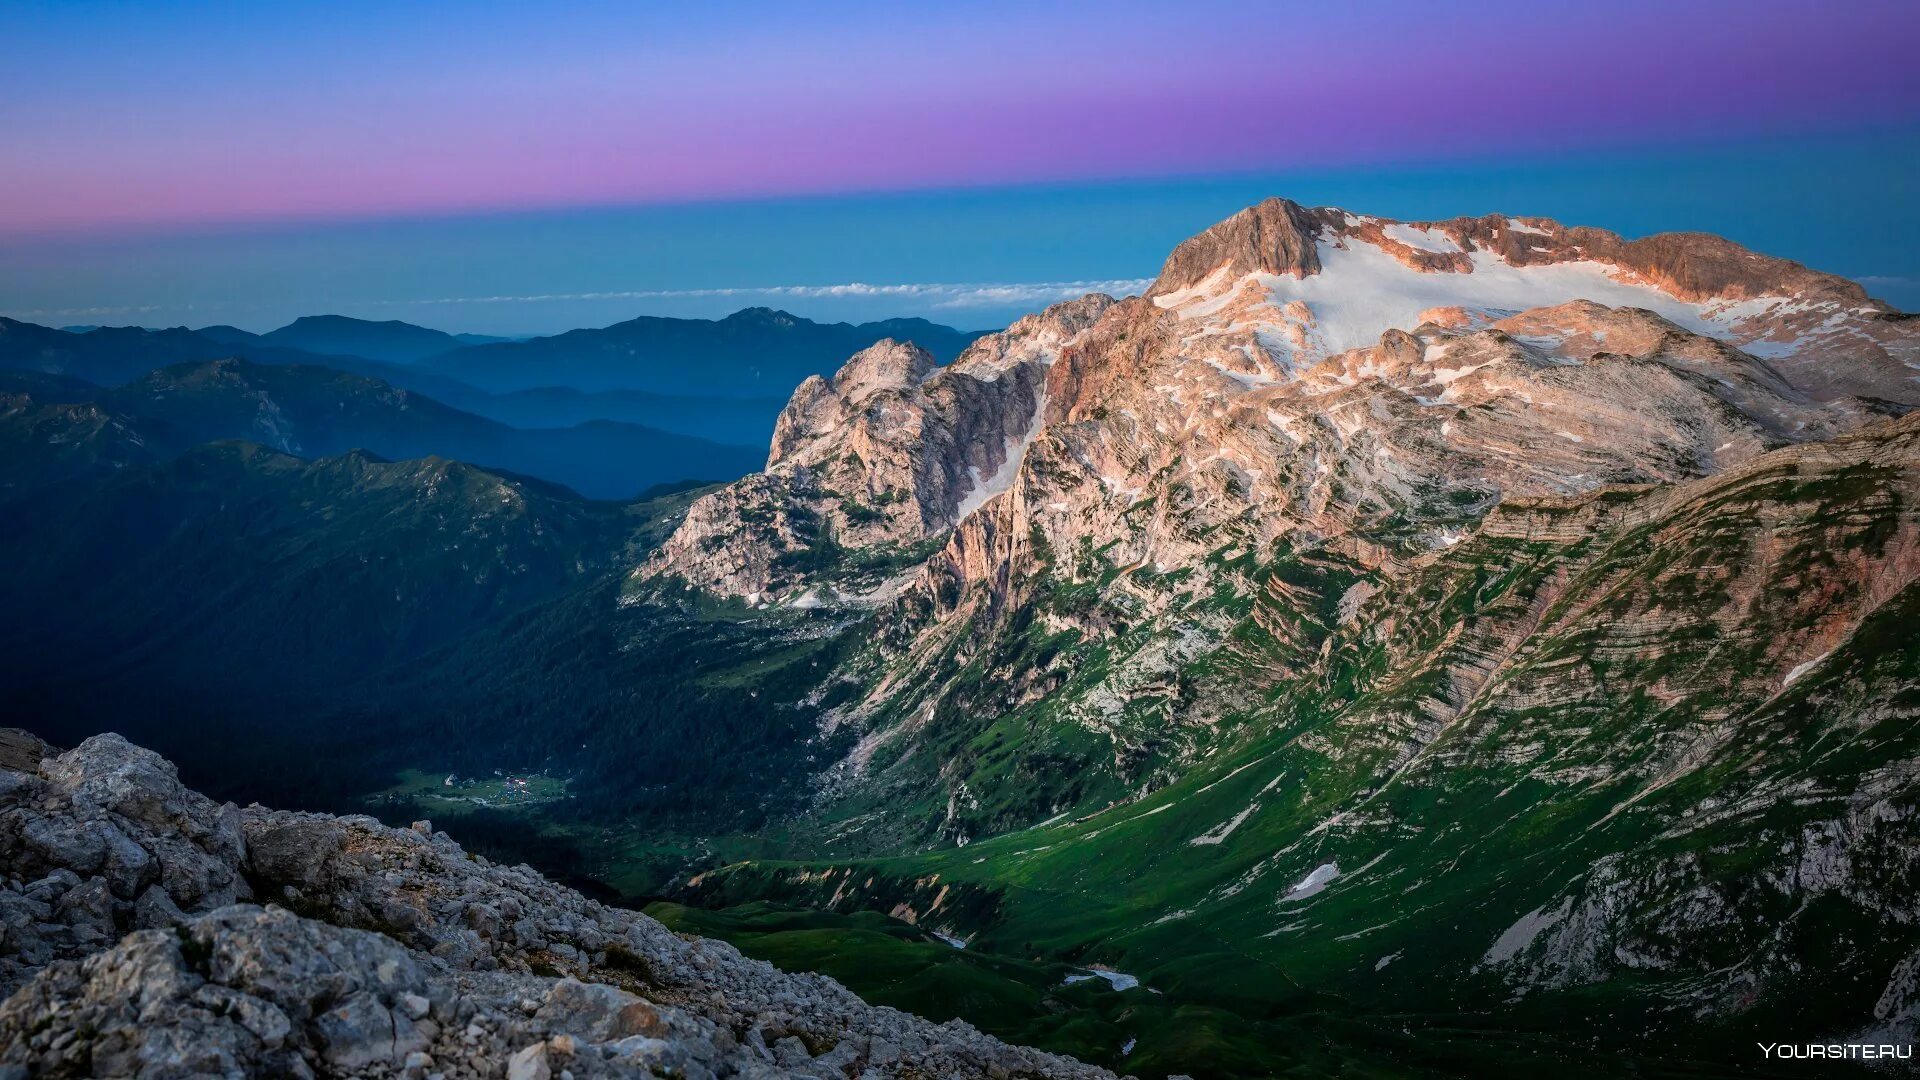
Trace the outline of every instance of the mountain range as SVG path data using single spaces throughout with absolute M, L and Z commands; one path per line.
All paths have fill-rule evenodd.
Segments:
M 350 355 L 387 363 L 410 363 L 465 346 L 495 343 L 511 339 L 475 334 L 451 334 L 394 320 L 376 322 L 335 315 L 321 315 L 300 317 L 292 323 L 259 336 L 224 324 L 198 329 L 199 335 L 228 344 L 260 344 L 297 349 L 323 355 Z
M 37 570 L 8 583 L 4 683 L 24 720 L 58 740 L 129 726 L 217 795 L 439 818 L 500 851 L 593 879 L 667 920 L 790 968 L 828 968 L 857 992 L 1144 1077 L 1770 1075 L 1754 1038 L 1910 1044 L 1920 1027 L 1920 513 L 1920 324 L 1846 281 L 1700 233 L 1640 238 L 1509 215 L 1410 223 L 1269 199 L 1178 245 L 1145 296 L 1073 299 L 944 353 L 907 335 L 855 343 L 835 370 L 795 370 L 762 467 L 729 483 L 617 505 L 451 461 L 306 460 L 231 442 L 151 461 L 135 411 L 10 412 L 14 489 L 0 561 Z M 644 320 L 565 357 L 549 342 L 483 344 L 412 363 L 487 385 L 484 363 L 590 373 L 631 341 L 672 337 Z M 566 798 L 521 809 L 456 800 L 407 780 L 493 771 L 564 777 Z M 72 394 L 70 383 L 40 375 L 13 394 Z M 751 357 L 726 346 L 714 366 L 738 374 Z M 196 377 L 254 377 L 232 362 Z
M 397 321 L 377 322 L 337 316 L 308 316 L 261 335 L 225 325 L 200 328 L 71 327 L 60 330 L 0 317 L 0 368 L 66 375 L 112 388 L 159 368 L 195 360 L 239 358 L 259 364 L 320 366 L 373 378 L 514 427 L 560 427 L 601 420 L 647 426 L 717 442 L 758 447 L 764 443 L 790 388 L 808 375 L 830 371 L 848 354 L 887 336 L 913 336 L 949 359 L 977 335 L 912 318 L 859 325 L 820 323 L 759 307 L 719 320 L 642 318 L 604 328 L 519 340 L 450 334 Z
M 228 359 L 176 364 L 111 389 L 69 379 L 0 372 L 0 393 L 10 406 L 0 420 L 9 434 L 55 421 L 91 423 L 112 442 L 60 443 L 68 455 L 88 446 L 127 460 L 152 460 L 205 443 L 231 439 L 250 440 L 282 452 L 309 458 L 328 457 L 359 449 L 388 459 L 447 457 L 542 478 L 595 498 L 628 499 L 660 484 L 737 476 L 754 468 L 759 456 L 755 451 L 624 423 L 596 420 L 561 428 L 520 429 L 451 408 L 421 394 L 329 368 Z
M 716 322 L 645 316 L 604 328 L 575 330 L 554 336 L 473 346 L 423 360 L 429 369 L 496 393 L 562 384 L 585 391 L 640 390 L 665 394 L 734 397 L 784 396 L 800 380 L 832 369 L 849 354 L 884 338 L 913 339 L 942 360 L 950 360 L 981 334 L 957 331 L 922 319 L 896 319 L 860 324 L 822 324 L 769 308 L 747 308 Z

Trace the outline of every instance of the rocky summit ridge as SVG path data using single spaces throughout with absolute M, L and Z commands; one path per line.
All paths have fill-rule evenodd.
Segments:
M 802 383 L 779 420 L 767 469 L 697 503 L 677 535 L 634 574 L 638 581 L 671 576 L 709 592 L 761 600 L 890 599 L 906 586 L 881 573 L 920 563 L 975 581 L 1034 535 L 1058 550 L 1120 534 L 1134 559 L 1173 565 L 1165 544 L 1135 541 L 1141 528 L 1117 522 L 1173 484 L 1204 489 L 1189 503 L 1200 516 L 1242 519 L 1269 537 L 1309 522 L 1318 532 L 1349 531 L 1327 508 L 1405 505 L 1419 488 L 1477 488 L 1487 500 L 1701 476 L 1771 447 L 1823 437 L 1920 404 L 1920 327 L 1847 281 L 1704 234 L 1674 233 L 1630 241 L 1604 230 L 1499 215 L 1409 223 L 1269 198 L 1177 246 L 1145 297 L 1085 296 L 980 339 L 946 368 L 910 345 L 887 340 L 853 357 L 834 377 Z M 916 550 L 951 532 L 943 554 Z
M 870 1007 L 829 978 L 781 973 L 722 943 L 678 936 L 645 915 L 598 904 L 535 873 L 470 854 L 427 822 L 396 830 L 371 819 L 220 805 L 182 785 L 169 761 L 109 733 L 57 754 L 23 731 L 3 731 L 0 748 L 0 992 L 0 1076 L 127 1077 L 581 1077 L 1105 1077 L 1111 1074 L 1066 1058 L 1001 1043 L 958 1021 L 937 1025 L 891 1009 Z

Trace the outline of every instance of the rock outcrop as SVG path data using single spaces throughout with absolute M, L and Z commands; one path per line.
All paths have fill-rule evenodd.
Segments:
M 882 341 L 856 355 L 831 379 L 812 377 L 802 383 L 777 421 L 766 470 L 694 503 L 681 527 L 635 576 L 641 580 L 669 574 L 705 590 L 760 602 L 802 582 L 818 585 L 834 599 L 859 598 L 883 586 L 885 576 L 926 556 L 915 547 L 944 532 L 1006 489 L 1043 421 L 1047 372 L 1064 342 L 1087 329 L 1114 301 L 1095 295 L 1057 306 L 978 342 L 947 367 L 937 369 L 930 354 L 909 343 Z M 878 555 L 838 574 L 835 553 L 848 548 Z
M 95 736 L 67 754 L 50 755 L 21 732 L 0 740 L 0 972 L 0 1075 L 81 1077 L 306 1076 L 509 1077 L 685 1077 L 1108 1076 L 1070 1059 L 1005 1045 L 959 1022 L 938 1025 L 886 1008 L 872 1008 L 828 978 L 782 973 L 723 944 L 679 937 L 644 915 L 600 905 L 521 867 L 494 866 L 423 822 L 401 831 L 371 820 L 218 805 L 181 785 L 171 763 L 114 735 Z
M 1148 293 L 1149 297 L 1192 287 L 1218 272 L 1236 278 L 1255 273 L 1304 277 L 1321 271 L 1316 244 L 1317 235 L 1324 229 L 1337 227 L 1344 215 L 1336 211 L 1310 211 L 1286 199 L 1270 198 L 1240 212 L 1176 246 Z

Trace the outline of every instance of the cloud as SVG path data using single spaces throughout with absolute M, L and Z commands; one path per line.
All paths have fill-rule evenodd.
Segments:
M 150 304 L 134 306 L 95 306 L 49 309 L 31 309 L 19 310 L 12 313 L 15 317 L 29 319 L 52 317 L 99 316 L 143 314 L 164 310 L 190 310 L 194 305 L 179 305 L 173 308 Z
M 376 303 L 398 306 L 424 306 L 458 304 L 530 304 L 554 302 L 719 298 L 745 299 L 825 299 L 894 298 L 918 300 L 940 309 L 1017 305 L 1071 299 L 1096 291 L 1120 295 L 1142 292 L 1152 279 L 1108 279 L 1071 281 L 1019 283 L 919 283 L 879 284 L 859 282 L 822 285 L 793 285 L 691 289 L 664 289 L 460 297 L 381 301 Z
M 1036 307 L 1097 292 L 1120 296 L 1144 292 L 1152 279 L 1105 279 L 1022 283 L 905 283 L 883 284 L 859 282 L 819 285 L 791 285 L 688 289 L 655 289 L 349 301 L 339 300 L 311 300 L 282 305 L 313 311 L 365 311 L 370 308 L 419 308 L 455 305 L 536 305 L 541 303 L 732 298 L 746 305 L 786 300 L 883 299 L 906 301 L 923 311 Z M 14 316 L 31 320 L 137 316 L 164 311 L 168 319 L 180 319 L 188 312 L 217 312 L 224 308 L 254 306 L 219 301 L 165 305 L 96 306 L 14 311 Z

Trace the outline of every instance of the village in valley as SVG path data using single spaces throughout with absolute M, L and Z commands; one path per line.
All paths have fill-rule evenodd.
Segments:
M 456 773 L 439 774 L 410 769 L 401 774 L 400 783 L 371 797 L 375 803 L 412 803 L 426 810 L 476 808 L 502 810 L 515 810 L 567 799 L 567 780 L 542 772 L 510 772 L 498 769 L 485 776 L 463 776 Z

